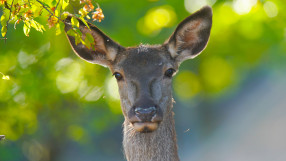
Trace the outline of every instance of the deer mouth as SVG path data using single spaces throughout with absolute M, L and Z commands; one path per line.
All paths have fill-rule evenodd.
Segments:
M 159 125 L 159 123 L 157 122 L 134 122 L 133 125 L 134 129 L 138 132 L 145 133 L 149 133 L 154 131 L 157 130 L 157 129 Z
M 158 129 L 160 123 L 163 119 L 163 117 L 162 110 L 157 106 L 142 107 L 138 106 L 135 106 L 129 111 L 128 115 L 128 119 L 132 125 L 135 131 L 138 132 L 145 133 L 149 133 L 154 131 Z
M 159 125 L 162 120 L 162 116 L 160 115 L 156 115 L 150 120 L 143 120 L 136 116 L 134 116 L 130 118 L 129 119 L 129 120 L 132 124 L 135 131 L 143 133 L 150 133 L 158 129 Z

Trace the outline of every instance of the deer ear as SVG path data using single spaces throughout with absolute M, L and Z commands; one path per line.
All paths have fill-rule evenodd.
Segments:
M 175 31 L 171 36 L 166 42 L 167 47 L 172 57 L 179 63 L 180 63 L 187 59 L 191 59 L 195 57 L 200 54 L 200 52 L 204 49 L 207 44 L 210 34 L 210 32 L 212 24 L 212 11 L 211 7 L 207 6 L 205 6 L 200 10 L 194 13 L 190 16 L 183 20 L 178 26 Z
M 80 20 L 78 18 L 79 24 L 79 28 L 82 33 L 82 39 L 85 40 L 86 36 L 87 33 L 91 34 L 94 40 L 94 48 L 88 48 L 84 45 L 81 43 L 76 44 L 75 42 L 75 38 L 74 37 L 67 34 L 68 39 L 75 53 L 81 58 L 91 63 L 93 63 L 105 66 L 109 66 L 115 59 L 117 55 L 120 50 L 124 50 L 124 47 L 120 46 L 119 44 L 115 42 L 107 36 L 95 26 L 89 23 L 88 24 L 90 28 L 90 29 Z M 72 27 L 71 22 L 71 16 L 68 16 L 66 20 L 65 21 L 65 32 L 69 31 Z

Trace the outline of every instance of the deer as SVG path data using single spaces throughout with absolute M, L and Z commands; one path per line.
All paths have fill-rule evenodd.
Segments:
M 79 28 L 82 33 L 82 39 L 84 40 L 87 33 L 91 34 L 95 42 L 94 48 L 89 48 L 81 43 L 76 44 L 74 37 L 66 34 L 73 51 L 82 59 L 90 63 L 97 64 L 108 67 L 113 74 L 117 81 L 120 98 L 121 107 L 124 118 L 123 129 L 123 147 L 125 158 L 129 161 L 179 161 L 174 118 L 173 105 L 174 102 L 172 94 L 172 78 L 178 71 L 180 65 L 183 61 L 194 58 L 200 54 L 206 47 L 209 39 L 212 25 L 212 8 L 209 6 L 205 6 L 182 21 L 171 35 L 163 44 L 157 45 L 139 45 L 135 47 L 124 47 L 110 38 L 94 25 L 89 23 L 89 28 L 79 19 Z M 70 15 L 65 21 L 65 32 L 69 31 L 72 28 Z

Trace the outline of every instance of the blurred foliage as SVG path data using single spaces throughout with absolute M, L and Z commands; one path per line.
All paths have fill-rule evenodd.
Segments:
M 65 20 L 67 16 L 71 16 L 71 22 L 72 28 L 67 33 L 67 34 L 75 37 L 76 44 L 80 43 L 80 42 L 89 48 L 94 48 L 94 42 L 93 37 L 89 34 L 87 34 L 85 39 L 83 40 L 81 36 L 82 34 L 79 28 L 79 19 L 89 28 L 88 24 L 85 18 L 100 22 L 105 18 L 102 11 L 98 4 L 96 10 L 91 0 L 70 1 L 68 0 L 48 0 L 44 1 L 36 0 L 1 0 L 0 6 L 3 10 L 3 13 L 1 17 L 1 31 L 2 39 L 6 40 L 7 39 L 6 35 L 8 31 L 8 27 L 9 23 L 14 24 L 14 29 L 21 21 L 23 24 L 23 30 L 25 35 L 28 37 L 32 27 L 37 31 L 41 32 L 45 31 L 45 27 L 35 19 L 40 19 L 45 20 L 48 24 L 49 28 L 56 27 L 56 36 L 64 32 L 65 24 Z M 9 79 L 9 77 L 5 77 L 4 74 L 2 78 Z M 77 13 L 71 14 L 72 11 Z
M 1 77 L 10 79 L 0 79 L 0 135 L 6 135 L 6 140 L 0 143 L 0 160 L 59 160 L 62 151 L 67 146 L 67 142 L 72 142 L 83 146 L 90 151 L 102 150 L 111 155 L 112 147 L 116 147 L 113 139 L 115 135 L 120 137 L 120 133 L 112 133 L 113 129 L 120 128 L 123 118 L 121 112 L 116 82 L 107 68 L 85 62 L 75 56 L 64 34 L 56 36 L 57 28 L 52 28 L 43 33 L 31 30 L 28 38 L 24 35 L 22 29 L 24 25 L 20 23 L 15 31 L 13 25 L 9 25 L 6 43 L 1 38 L 0 43 L 0 67 Z M 285 69 L 286 47 L 286 4 L 284 0 L 186 0 L 182 1 L 164 0 L 144 0 L 140 1 L 124 0 L 120 1 L 112 0 L 97 1 L 105 13 L 105 20 L 100 23 L 94 23 L 112 38 L 125 46 L 133 46 L 141 43 L 156 44 L 163 43 L 174 30 L 177 24 L 191 13 L 206 4 L 212 5 L 214 10 L 213 27 L 209 43 L 204 52 L 197 58 L 183 63 L 180 68 L 180 72 L 175 77 L 173 82 L 175 98 L 187 104 L 198 99 L 213 99 L 227 97 L 239 90 L 241 84 L 251 73 L 255 68 L 262 68 L 266 64 L 277 71 Z M 76 15 L 82 6 L 73 6 L 78 9 L 70 12 Z M 45 20 L 38 20 L 42 24 L 47 24 Z M 108 140 L 101 140 L 108 135 Z M 6 13 L 0 11 L 1 16 Z

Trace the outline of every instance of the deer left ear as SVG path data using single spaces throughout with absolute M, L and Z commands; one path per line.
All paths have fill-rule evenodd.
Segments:
M 205 6 L 200 10 L 188 17 L 179 24 L 175 31 L 171 36 L 166 42 L 167 47 L 172 57 L 179 63 L 180 63 L 187 59 L 191 59 L 195 57 L 200 54 L 206 46 L 209 39 L 212 23 L 212 11 L 211 7 L 207 6 Z
M 94 41 L 94 48 L 89 48 L 84 45 L 84 44 L 80 43 L 76 43 L 74 37 L 67 34 L 67 37 L 75 53 L 81 58 L 88 62 L 98 64 L 104 66 L 109 66 L 115 59 L 119 52 L 120 51 L 124 50 L 126 49 L 111 39 L 95 26 L 89 23 L 88 24 L 90 28 L 88 28 L 80 19 L 76 19 L 79 21 L 79 30 L 80 30 L 82 34 L 82 38 L 84 41 L 87 37 L 87 35 L 91 35 L 93 37 Z M 65 30 L 67 33 L 70 29 L 74 28 L 73 27 L 71 23 L 72 20 L 72 16 L 68 16 L 65 20 Z

